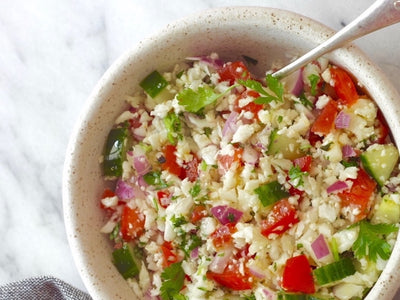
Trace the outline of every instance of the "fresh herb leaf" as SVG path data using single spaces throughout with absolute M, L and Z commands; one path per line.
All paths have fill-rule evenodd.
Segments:
M 234 214 L 232 213 L 228 213 L 227 217 L 230 223 L 231 221 L 231 223 L 235 222 L 236 219 Z
M 323 145 L 322 144 L 320 148 L 325 151 L 329 151 L 333 143 L 334 142 L 330 142 L 327 144 Z
M 279 79 L 275 77 L 270 74 L 267 74 L 266 77 L 267 86 L 273 91 L 278 98 L 280 102 L 283 102 L 283 95 L 284 89 L 283 85 L 279 80 Z
M 357 258 L 368 257 L 371 261 L 377 262 L 378 256 L 385 260 L 389 259 L 391 252 L 391 247 L 389 243 L 384 239 L 384 235 L 386 235 L 398 231 L 398 227 L 393 224 L 372 224 L 364 220 L 359 222 L 359 233 L 357 238 L 352 247 L 354 253 Z
M 181 294 L 176 294 L 174 295 L 173 296 L 173 300 L 187 300 L 190 299 L 186 296 Z
M 261 83 L 255 80 L 250 79 L 244 80 L 238 80 L 238 83 L 257 92 L 262 96 L 255 99 L 253 103 L 260 104 L 264 104 L 269 103 L 273 101 L 278 101 L 282 102 L 283 100 L 282 95 L 283 97 L 283 85 L 276 78 L 269 74 L 266 78 L 269 87 L 271 91 L 275 93 L 275 95 L 268 93 L 264 88 Z
M 187 111 L 194 113 L 196 113 L 206 106 L 215 102 L 215 101 L 224 94 L 219 94 L 215 93 L 213 89 L 207 85 L 203 87 L 199 87 L 196 92 L 192 88 L 187 88 L 181 91 L 177 96 L 180 105 L 184 106 Z
M 182 225 L 187 223 L 187 221 L 183 215 L 178 216 L 174 215 L 171 217 L 171 221 L 174 227 L 178 227 Z
M 202 245 L 203 242 L 201 238 L 195 233 L 191 233 L 187 234 L 184 234 L 182 237 L 182 241 L 179 246 L 182 251 L 184 252 L 186 257 L 188 257 L 190 256 L 190 252 L 196 248 Z
M 311 95 L 315 96 L 317 92 L 318 81 L 319 82 L 320 81 L 320 77 L 318 75 L 314 74 L 310 74 L 308 77 L 308 78 L 310 82 L 311 88 L 310 93 L 311 91 Z
M 200 186 L 199 182 L 196 182 L 192 188 L 190 189 L 189 193 L 190 193 L 192 197 L 194 197 L 198 196 L 201 190 L 201 186 Z
M 176 263 L 172 263 L 169 267 L 165 268 L 161 275 L 162 283 L 160 290 L 160 295 L 162 300 L 166 300 L 183 299 L 181 298 L 176 298 L 179 294 L 180 290 L 182 289 L 184 284 L 185 274 L 182 267 L 181 262 Z
M 313 107 L 313 103 L 309 100 L 308 99 L 305 94 L 306 93 L 302 92 L 299 97 L 300 102 L 306 107 L 312 109 Z
M 109 236 L 110 240 L 115 240 L 119 237 L 120 227 L 120 223 L 119 224 L 118 222 L 112 231 Z
M 238 80 L 238 83 L 255 91 L 262 95 L 266 96 L 270 96 L 274 98 L 277 98 L 267 93 L 269 92 L 265 91 L 261 83 L 255 80 L 249 79 L 245 80 Z
M 358 167 L 359 163 L 358 158 L 356 157 L 351 157 L 353 158 L 349 158 L 346 162 L 346 160 L 342 160 L 340 163 L 346 168 L 351 167 Z
M 246 300 L 256 300 L 256 298 L 254 294 L 250 294 L 252 295 L 246 295 L 241 299 Z
M 171 144 L 175 145 L 177 141 L 177 139 L 182 139 L 182 134 L 181 132 L 182 128 L 182 124 L 180 119 L 178 115 L 177 115 L 173 112 L 169 112 L 163 121 L 167 131 L 167 137 Z
M 303 176 L 308 174 L 307 172 L 303 172 L 299 166 L 292 166 L 289 171 L 289 177 L 295 187 L 303 186 L 304 184 Z
M 206 127 L 202 130 L 204 130 L 204 134 L 208 137 L 211 135 L 212 131 L 212 129 L 210 127 Z
M 168 187 L 168 185 L 161 177 L 161 171 L 152 171 L 148 173 L 147 172 L 144 176 L 143 174 L 143 178 L 147 184 L 155 186 L 158 189 L 160 189 Z

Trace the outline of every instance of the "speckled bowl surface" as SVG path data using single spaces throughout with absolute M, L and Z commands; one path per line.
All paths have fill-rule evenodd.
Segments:
M 246 55 L 258 59 L 257 68 L 251 71 L 260 74 L 271 67 L 272 62 L 280 61 L 284 63 L 294 56 L 300 55 L 328 38 L 334 32 L 317 22 L 291 12 L 274 9 L 257 7 L 232 7 L 209 10 L 171 24 L 157 34 L 145 40 L 118 59 L 103 76 L 88 99 L 87 104 L 71 137 L 66 156 L 63 183 L 63 196 L 65 223 L 70 245 L 76 265 L 89 292 L 94 299 L 135 299 L 135 296 L 111 262 L 111 245 L 106 236 L 99 232 L 104 222 L 104 217 L 98 203 L 104 187 L 99 161 L 107 135 L 115 119 L 126 107 L 123 96 L 133 94 L 138 88 L 139 81 L 152 70 L 166 71 L 186 57 L 207 54 L 217 52 L 223 59 L 234 60 Z M 327 55 L 332 62 L 350 71 L 365 88 L 383 112 L 391 128 L 396 144 L 400 146 L 400 97 L 384 75 L 363 53 L 352 45 Z M 392 299 L 400 284 L 400 244 L 398 240 L 387 266 L 366 299 Z

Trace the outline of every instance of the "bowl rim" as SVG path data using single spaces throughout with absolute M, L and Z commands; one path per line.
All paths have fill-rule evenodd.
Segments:
M 227 6 L 213 8 L 192 14 L 172 22 L 154 34 L 142 40 L 139 44 L 132 47 L 115 60 L 100 79 L 90 94 L 73 128 L 68 144 L 64 163 L 62 179 L 62 191 L 64 218 L 64 222 L 68 240 L 74 261 L 84 284 L 89 293 L 96 299 L 101 299 L 103 295 L 100 291 L 95 278 L 87 266 L 87 262 L 82 258 L 81 254 L 85 247 L 84 239 L 76 231 L 77 217 L 73 209 L 74 205 L 72 189 L 75 175 L 71 168 L 78 158 L 76 153 L 80 151 L 79 137 L 84 130 L 88 120 L 93 117 L 91 108 L 98 102 L 101 91 L 110 84 L 130 58 L 137 50 L 138 46 L 143 48 L 151 46 L 154 42 L 156 37 L 167 34 L 171 28 L 180 30 L 189 23 L 190 24 L 197 18 L 206 15 L 213 21 L 219 20 L 223 14 L 227 20 L 234 15 L 231 13 L 239 13 L 245 10 L 255 12 L 259 10 L 266 12 L 274 12 L 279 15 L 294 20 L 301 18 L 309 23 L 315 30 L 329 36 L 335 32 L 325 25 L 308 17 L 289 10 L 260 6 Z M 400 263 L 400 243 L 398 237 L 391 256 L 379 278 L 365 299 L 372 299 L 393 297 L 399 285 L 394 282 L 400 275 L 399 267 Z M 334 51 L 331 55 L 347 55 L 351 57 L 361 57 L 368 66 L 369 70 L 374 70 L 374 75 L 370 77 L 370 81 L 378 79 L 385 82 L 389 89 L 381 91 L 383 96 L 393 98 L 388 102 L 393 103 L 400 98 L 399 94 L 381 70 L 369 60 L 365 54 L 356 46 L 351 45 Z M 383 111 L 386 118 L 392 121 L 398 120 L 395 114 L 389 107 L 380 107 Z M 400 144 L 400 138 L 395 140 L 396 144 Z

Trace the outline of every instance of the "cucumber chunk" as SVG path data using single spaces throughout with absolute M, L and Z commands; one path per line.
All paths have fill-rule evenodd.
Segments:
M 107 140 L 104 151 L 103 171 L 105 176 L 113 177 L 117 177 L 122 176 L 123 170 L 122 164 L 125 159 L 126 153 L 126 146 L 128 134 L 128 129 L 124 127 L 119 128 L 115 128 L 110 131 Z
M 277 181 L 273 181 L 262 185 L 255 189 L 254 191 L 258 196 L 261 202 L 264 207 L 272 204 L 284 198 L 290 197 L 290 193 L 286 191 L 285 187 L 282 185 Z
M 112 254 L 113 258 L 113 262 L 116 267 L 120 273 L 125 279 L 137 276 L 140 271 L 140 260 L 136 252 L 132 248 L 129 244 L 125 243 L 121 248 L 114 250 Z
M 156 70 L 152 72 L 139 83 L 140 87 L 142 87 L 147 94 L 152 98 L 155 98 L 168 84 L 167 80 Z
M 280 153 L 282 154 L 284 158 L 291 160 L 304 156 L 305 152 L 301 150 L 301 143 L 297 139 L 288 137 L 288 136 L 280 134 L 276 131 L 271 132 L 270 140 L 267 152 L 268 155 L 274 155 Z
M 395 224 L 399 222 L 400 218 L 400 205 L 395 202 L 391 197 L 393 197 L 396 195 L 385 195 L 382 199 L 382 201 L 374 212 L 372 219 L 373 223 L 382 223 Z
M 319 285 L 324 285 L 330 283 L 335 282 L 353 274 L 356 272 L 355 266 L 350 258 L 347 257 L 340 260 L 318 268 L 313 271 L 314 277 L 315 275 L 316 280 Z
M 369 146 L 365 152 L 361 154 L 360 158 L 364 168 L 377 182 L 382 187 L 390 176 L 397 162 L 399 157 L 399 153 L 396 147 L 392 144 L 374 144 Z

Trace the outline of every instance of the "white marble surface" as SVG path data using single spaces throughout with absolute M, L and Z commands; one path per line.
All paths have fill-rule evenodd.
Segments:
M 85 290 L 71 256 L 64 228 L 61 193 L 62 172 L 64 156 L 71 129 L 91 90 L 104 71 L 120 54 L 143 38 L 157 31 L 170 22 L 194 12 L 213 7 L 232 5 L 262 5 L 292 10 L 313 18 L 335 29 L 339 29 L 353 19 L 371 4 L 374 0 L 332 0 L 328 1 L 314 0 L 200 0 L 196 1 L 158 0 L 139 1 L 135 0 L 84 0 L 0 0 L 0 7 L 0 233 L 0 284 L 39 275 L 52 275 L 64 280 L 81 289 Z M 356 43 L 391 77 L 400 91 L 400 23 L 363 38 Z

